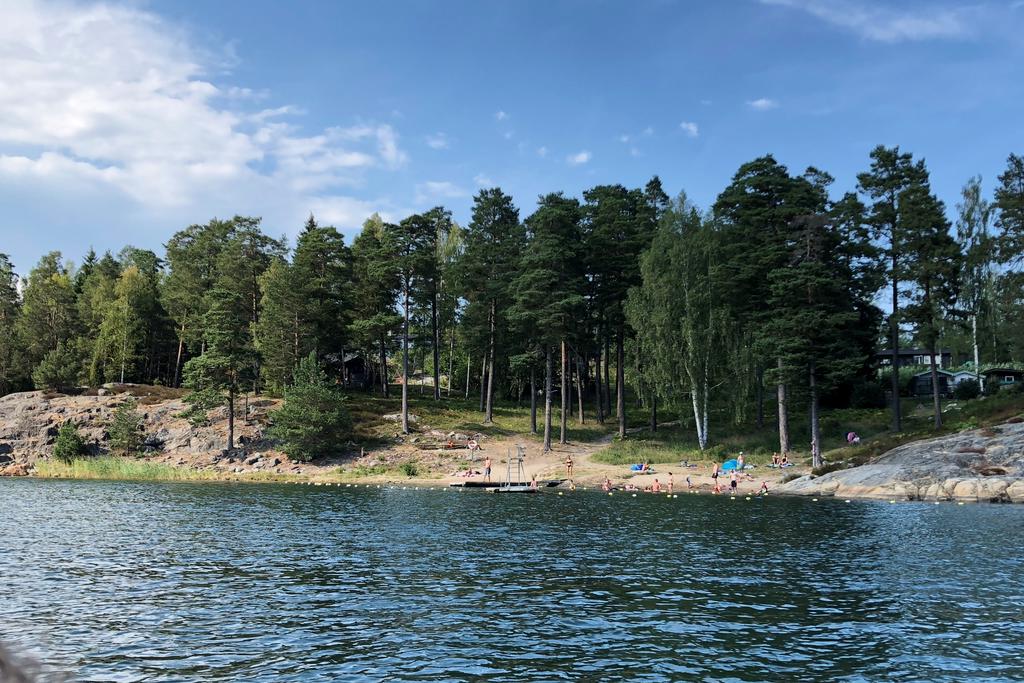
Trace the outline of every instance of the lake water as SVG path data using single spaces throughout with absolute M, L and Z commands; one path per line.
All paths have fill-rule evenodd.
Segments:
M 181 484 L 0 480 L 0 643 L 41 663 L 45 672 L 64 672 L 81 681 L 362 680 L 624 681 L 715 680 L 1004 680 L 1024 677 L 1024 506 L 897 504 L 771 498 L 751 501 L 683 494 L 676 498 L 586 492 L 509 496 L 473 492 L 269 485 Z

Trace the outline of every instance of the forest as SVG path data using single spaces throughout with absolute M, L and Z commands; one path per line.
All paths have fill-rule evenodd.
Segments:
M 893 431 L 901 431 L 899 371 L 881 371 L 876 352 L 914 345 L 930 354 L 935 425 L 942 426 L 936 356 L 945 348 L 964 353 L 973 368 L 1024 363 L 1024 158 L 1011 153 L 989 199 L 980 178 L 969 178 L 951 210 L 932 191 L 925 162 L 897 147 L 871 150 L 854 188 L 838 192 L 829 173 L 812 167 L 794 174 L 769 155 L 742 164 L 711 206 L 701 210 L 681 194 L 670 198 L 656 176 L 641 188 L 599 184 L 575 198 L 556 192 L 539 197 L 534 212 L 523 218 L 512 197 L 495 187 L 477 193 L 469 222 L 460 226 L 443 206 L 392 223 L 371 215 L 349 245 L 340 231 L 309 218 L 294 242 L 269 236 L 259 218 L 239 216 L 186 227 L 168 238 L 162 254 L 130 246 L 71 262 L 59 250 L 48 253 L 24 276 L 0 253 L 0 395 L 33 388 L 63 390 L 112 382 L 187 386 L 197 411 L 226 403 L 232 416 L 240 394 L 288 395 L 304 359 L 313 357 L 316 367 L 298 374 L 326 377 L 333 388 L 403 396 L 402 430 L 409 432 L 407 392 L 416 381 L 439 401 L 450 395 L 478 396 L 485 424 L 491 421 L 495 400 L 529 400 L 532 430 L 543 434 L 545 450 L 566 437 L 568 420 L 617 421 L 619 437 L 626 436 L 626 400 L 645 405 L 654 429 L 661 409 L 691 425 L 703 449 L 723 424 L 765 421 L 766 404 L 776 411 L 780 451 L 790 450 L 789 415 L 796 405 L 809 417 L 813 463 L 821 464 L 819 414 L 828 407 L 891 405 Z

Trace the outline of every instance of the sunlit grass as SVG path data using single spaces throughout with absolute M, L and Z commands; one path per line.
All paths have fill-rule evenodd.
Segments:
M 264 472 L 236 474 L 215 470 L 202 470 L 134 459 L 109 456 L 96 456 L 76 459 L 68 463 L 55 460 L 40 460 L 35 465 L 35 475 L 44 478 L 62 478 L 145 481 L 213 481 L 234 480 L 257 481 L 285 481 L 299 478 L 295 476 Z

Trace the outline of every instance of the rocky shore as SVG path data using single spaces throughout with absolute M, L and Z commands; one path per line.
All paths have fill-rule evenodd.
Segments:
M 781 485 L 774 491 L 781 494 L 898 500 L 1024 503 L 1024 420 L 1017 418 L 1008 423 L 905 444 L 880 456 L 868 464 L 835 471 L 816 477 L 806 475 Z

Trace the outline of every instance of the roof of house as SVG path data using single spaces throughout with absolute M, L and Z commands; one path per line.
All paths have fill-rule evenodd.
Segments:
M 989 368 L 981 371 L 981 375 L 998 374 L 1024 374 L 1024 370 L 1014 368 L 1001 367 Z
M 899 355 L 930 355 L 931 352 L 927 349 L 911 348 L 901 348 L 899 351 Z M 876 355 L 883 356 L 881 355 L 891 356 L 893 351 L 891 349 L 884 349 L 876 352 Z M 948 349 L 936 350 L 936 355 L 951 355 L 952 351 Z
M 940 369 L 936 369 L 936 374 L 944 375 L 950 377 L 954 377 L 955 373 Z M 930 376 L 932 370 L 927 370 L 915 374 L 914 377 Z

